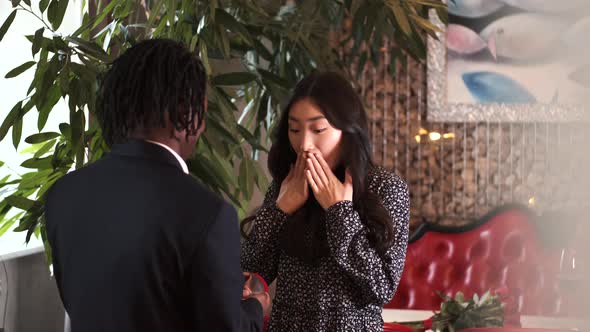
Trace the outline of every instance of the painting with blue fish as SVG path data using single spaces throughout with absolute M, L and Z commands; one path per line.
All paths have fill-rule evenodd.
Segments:
M 499 73 L 484 71 L 470 72 L 462 74 L 462 78 L 471 95 L 480 103 L 535 103 L 536 99 L 527 89 L 517 82 L 509 77 Z
M 481 31 L 480 35 L 484 40 L 495 39 L 496 53 L 498 57 L 524 61 L 533 60 L 547 57 L 558 51 L 561 44 L 561 37 L 567 30 L 571 24 L 568 20 L 544 14 L 536 13 L 522 13 L 503 17 L 491 23 Z
M 561 38 L 566 46 L 573 51 L 579 50 L 583 52 L 588 51 L 588 36 L 590 36 L 590 16 L 586 16 L 581 18 L 572 25 L 567 30 Z
M 561 13 L 574 11 L 582 9 L 588 9 L 588 0 L 565 0 L 561 1 L 555 0 L 502 0 L 507 4 L 514 7 L 520 8 L 527 11 L 543 12 L 552 13 Z
M 428 82 L 444 86 L 440 93 L 429 94 L 428 117 L 440 121 L 510 121 L 520 120 L 545 121 L 561 112 L 577 116 L 572 110 L 579 105 L 580 96 L 590 96 L 590 0 L 445 0 L 448 6 L 448 25 L 441 24 L 444 33 L 440 43 L 428 43 L 428 54 L 444 54 L 444 61 L 434 63 L 432 71 L 429 66 Z M 551 112 L 547 112 L 547 105 L 552 105 Z
M 586 64 L 577 68 L 571 73 L 568 75 L 569 79 L 578 84 L 587 88 L 590 88 L 590 64 Z
M 472 18 L 476 18 L 485 16 L 495 12 L 504 6 L 503 1 L 499 0 L 448 0 L 448 9 L 449 13 L 458 16 Z
M 496 59 L 495 39 L 491 38 L 486 42 L 481 36 L 472 30 L 464 26 L 456 24 L 448 24 L 446 32 L 446 44 L 448 49 L 458 54 L 465 54 L 467 55 L 474 54 L 482 50 L 487 48 L 492 56 Z

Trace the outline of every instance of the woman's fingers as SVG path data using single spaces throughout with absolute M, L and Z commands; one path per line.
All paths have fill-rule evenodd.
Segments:
M 331 169 L 321 154 L 315 153 L 314 156 L 318 162 L 326 176 L 328 176 L 333 173 Z
M 305 152 L 301 152 L 298 156 L 297 163 L 298 163 L 296 169 L 295 174 L 302 177 L 304 176 L 305 166 Z
M 310 170 L 306 170 L 305 173 L 307 180 L 307 181 L 310 185 L 315 195 L 316 194 L 319 192 L 319 189 L 312 175 Z
M 316 166 L 313 162 L 311 158 L 307 159 L 308 168 L 307 173 L 308 171 L 311 175 L 315 183 L 318 188 L 322 188 L 326 186 L 322 178 L 318 172 L 318 170 Z
M 319 159 L 316 155 L 317 154 L 312 154 L 312 155 L 309 159 L 311 160 L 311 164 L 315 170 L 318 176 L 317 178 L 319 181 L 323 186 L 327 186 L 329 184 L 329 180 L 328 175 L 325 170 L 324 170 L 320 164 Z M 330 172 L 332 170 L 328 169 L 329 173 Z

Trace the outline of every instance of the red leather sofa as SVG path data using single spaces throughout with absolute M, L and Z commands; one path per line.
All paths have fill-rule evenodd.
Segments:
M 576 313 L 576 306 L 567 299 L 560 290 L 560 282 L 558 278 L 560 251 L 548 248 L 541 243 L 534 221 L 534 216 L 527 208 L 518 206 L 508 206 L 495 210 L 475 223 L 460 228 L 428 224 L 420 225 L 410 239 L 404 271 L 396 294 L 386 308 L 434 310 L 440 309 L 441 300 L 435 291 L 452 295 L 461 290 L 467 297 L 506 286 L 511 294 L 517 297 L 519 309 L 522 314 L 535 315 L 570 315 Z

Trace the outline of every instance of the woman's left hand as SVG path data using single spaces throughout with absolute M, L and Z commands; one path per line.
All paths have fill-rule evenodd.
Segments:
M 316 152 L 308 153 L 306 176 L 316 199 L 321 206 L 326 210 L 333 205 L 342 201 L 352 201 L 353 197 L 353 186 L 352 177 L 348 169 L 346 169 L 345 179 L 344 184 L 335 176 L 326 162 L 320 154 Z

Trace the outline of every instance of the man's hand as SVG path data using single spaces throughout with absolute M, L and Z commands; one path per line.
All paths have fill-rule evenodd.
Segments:
M 249 298 L 254 298 L 258 300 L 261 304 L 263 309 L 263 315 L 265 316 L 269 316 L 270 314 L 271 309 L 272 305 L 272 301 L 268 292 L 265 292 L 261 293 L 255 293 L 248 297 Z
M 258 300 L 261 304 L 263 308 L 264 316 L 266 316 L 270 314 L 271 307 L 272 303 L 269 293 L 264 291 L 265 287 L 261 280 L 249 272 L 243 272 L 244 280 L 243 294 L 242 295 L 243 299 L 254 298 Z

